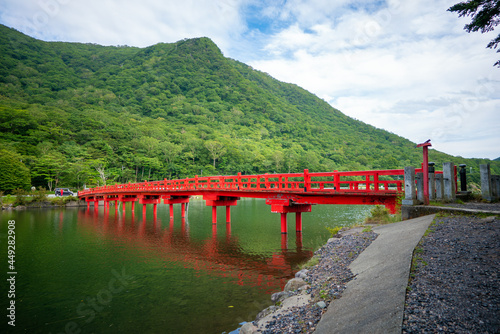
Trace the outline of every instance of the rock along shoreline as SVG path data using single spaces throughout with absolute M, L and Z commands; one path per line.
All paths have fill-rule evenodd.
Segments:
M 273 294 L 271 298 L 275 305 L 269 307 L 258 314 L 256 319 L 243 325 L 240 329 L 240 334 L 261 333 L 310 333 L 314 331 L 323 314 L 332 300 L 340 298 L 348 282 L 355 277 L 348 267 L 353 260 L 376 239 L 377 234 L 373 232 L 362 232 L 360 227 L 343 232 L 338 238 L 330 238 L 328 242 L 315 252 L 313 258 L 317 259 L 318 263 L 308 269 L 304 269 L 296 273 L 295 277 L 286 284 L 284 291 Z

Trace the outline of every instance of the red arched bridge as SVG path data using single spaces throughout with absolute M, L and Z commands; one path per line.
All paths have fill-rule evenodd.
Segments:
M 302 231 L 302 223 L 301 212 L 311 212 L 311 206 L 318 204 L 339 204 L 384 205 L 394 214 L 396 210 L 396 199 L 403 191 L 403 169 L 385 170 L 311 173 L 307 170 L 301 173 L 250 175 L 218 176 L 198 177 L 175 180 L 165 180 L 149 182 L 121 184 L 97 187 L 80 191 L 78 197 L 87 202 L 87 209 L 92 201 L 96 210 L 100 201 L 104 202 L 105 208 L 109 208 L 109 202 L 115 202 L 116 211 L 118 202 L 131 202 L 133 211 L 135 202 L 143 204 L 143 215 L 147 204 L 153 204 L 155 217 L 156 207 L 163 199 L 164 203 L 170 205 L 170 218 L 173 219 L 173 204 L 182 204 L 181 213 L 184 218 L 190 196 L 202 196 L 208 206 L 212 206 L 212 221 L 215 225 L 217 218 L 217 206 L 226 206 L 226 221 L 230 223 L 230 207 L 236 205 L 239 198 L 264 198 L 271 207 L 272 212 L 281 213 L 281 233 L 287 233 L 286 213 L 296 213 L 296 232 Z

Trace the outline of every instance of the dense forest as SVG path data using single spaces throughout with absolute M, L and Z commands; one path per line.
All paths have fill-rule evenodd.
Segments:
M 409 165 L 420 166 L 422 152 L 410 141 L 391 133 L 360 122 L 345 115 L 314 95 L 295 85 L 281 82 L 240 62 L 225 57 L 209 38 L 186 39 L 172 44 L 158 44 L 145 48 L 39 41 L 0 24 L 0 187 L 0 191 L 9 192 L 16 188 L 43 187 L 52 190 L 55 186 L 79 189 L 104 184 L 190 177 L 197 175 L 221 175 L 283 172 L 349 170 L 402 168 Z M 430 150 L 430 159 L 439 164 L 446 161 L 465 163 L 472 168 L 471 178 L 478 182 L 478 164 L 491 163 L 493 173 L 500 174 L 500 162 L 480 159 L 465 159 Z

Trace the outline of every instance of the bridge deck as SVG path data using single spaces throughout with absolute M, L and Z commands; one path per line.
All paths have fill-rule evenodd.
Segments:
M 243 194 L 250 191 L 254 195 L 258 193 L 297 193 L 346 194 L 394 194 L 402 191 L 404 170 L 381 170 L 369 171 L 309 173 L 307 169 L 302 173 L 249 175 L 221 176 L 198 177 L 175 180 L 164 180 L 149 182 L 122 184 L 98 187 L 83 190 L 79 192 L 78 197 L 85 197 L 95 194 L 105 194 L 131 192 L 135 193 L 154 192 L 174 193 L 183 192 L 214 191 L 233 191 Z
M 172 205 L 178 203 L 184 204 L 189 202 L 189 196 L 202 195 L 208 205 L 213 207 L 213 221 L 216 221 L 216 206 L 226 206 L 229 221 L 229 207 L 236 204 L 237 200 L 242 197 L 253 198 L 265 198 L 267 204 L 271 205 L 271 211 L 282 213 L 282 232 L 286 234 L 286 213 L 293 212 L 297 213 L 297 229 L 301 228 L 300 212 L 311 212 L 311 205 L 320 204 L 344 204 L 385 205 L 391 212 L 395 214 L 396 198 L 403 192 L 403 183 L 404 169 L 390 170 L 358 171 L 342 172 L 336 171 L 330 172 L 310 173 L 307 169 L 302 173 L 294 173 L 251 175 L 218 176 L 198 177 L 175 180 L 164 180 L 149 182 L 121 184 L 97 187 L 80 191 L 78 197 L 89 202 L 98 202 L 102 200 L 106 203 L 110 201 L 134 202 L 138 200 L 143 205 L 154 204 L 156 213 L 156 205 L 163 199 L 165 204 Z

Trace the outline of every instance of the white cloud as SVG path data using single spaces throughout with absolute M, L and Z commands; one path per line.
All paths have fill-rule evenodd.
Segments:
M 142 0 L 138 6 L 137 1 L 65 0 L 3 0 L 0 4 L 0 22 L 40 39 L 87 42 L 109 45 L 124 45 L 145 46 L 161 42 L 172 42 L 185 38 L 206 36 L 215 41 L 227 56 L 238 59 L 283 81 L 295 83 L 316 94 L 349 116 L 388 130 L 416 142 L 432 138 L 434 147 L 456 156 L 497 158 L 500 154 L 500 112 L 500 70 L 492 66 L 499 54 L 485 47 L 497 34 L 466 33 L 462 27 L 471 20 L 446 11 L 456 0 L 383 1 L 367 0 L 203 0 L 167 0 Z
M 146 46 L 162 42 L 172 42 L 185 38 L 205 36 L 211 37 L 222 46 L 229 47 L 227 42 L 233 34 L 244 30 L 244 26 L 240 19 L 237 2 L 233 0 L 217 1 L 203 1 L 187 0 L 179 1 L 143 0 L 139 3 L 132 0 L 111 1 L 91 0 L 82 1 L 72 0 L 4 0 L 0 7 L 1 12 L 0 17 L 2 23 L 12 26 L 36 38 L 96 43 L 107 45 L 127 44 L 137 46 Z
M 373 11 L 345 11 L 330 22 L 321 20 L 323 13 L 318 14 L 314 25 L 309 26 L 296 22 L 288 28 L 271 36 L 264 50 L 269 52 L 271 59 L 256 60 L 250 63 L 253 67 L 267 72 L 281 80 L 298 84 L 320 96 L 344 113 L 378 127 L 386 129 L 416 142 L 432 138 L 435 147 L 443 147 L 447 153 L 469 157 L 484 157 L 495 158 L 499 156 L 500 125 L 500 92 L 497 88 L 500 80 L 499 70 L 492 67 L 498 54 L 484 48 L 493 35 L 469 34 L 462 30 L 464 22 L 445 10 L 455 2 L 445 1 L 394 2 L 391 6 Z

